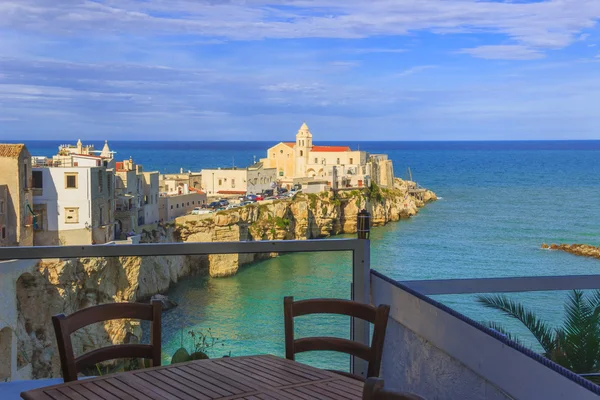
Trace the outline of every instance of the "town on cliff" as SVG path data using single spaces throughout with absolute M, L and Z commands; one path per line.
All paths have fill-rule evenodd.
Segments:
M 195 221 L 201 227 L 209 220 L 218 227 L 223 223 L 223 214 L 236 209 L 237 215 L 250 216 L 248 222 L 252 227 L 252 237 L 229 238 L 214 234 L 210 238 L 203 234 L 203 239 L 241 240 L 305 238 L 319 237 L 354 231 L 352 225 L 358 211 L 357 204 L 371 211 L 376 225 L 412 215 L 425 203 L 435 199 L 435 195 L 411 182 L 395 178 L 392 161 L 384 154 L 374 154 L 344 146 L 325 146 L 313 144 L 313 135 L 304 122 L 298 131 L 294 142 L 281 142 L 266 150 L 266 157 L 244 168 L 233 167 L 165 174 L 144 170 L 142 165 L 130 158 L 118 161 L 106 141 L 101 150 L 96 150 L 93 145 L 84 146 L 80 140 L 74 145 L 60 145 L 57 154 L 50 157 L 30 154 L 24 144 L 0 144 L 0 207 L 13 208 L 6 213 L 0 213 L 0 246 L 81 245 L 165 240 L 159 233 L 171 225 L 184 226 Z M 281 226 L 291 223 L 295 235 L 277 233 L 277 225 L 261 232 L 258 213 L 252 211 L 257 207 L 289 207 L 304 200 L 320 210 L 311 210 L 317 221 L 307 222 L 305 227 L 289 216 L 274 216 Z M 180 241 L 191 238 L 190 229 L 183 229 L 175 235 Z M 378 210 L 394 200 L 397 204 L 394 209 Z M 9 220 L 6 214 L 17 216 Z

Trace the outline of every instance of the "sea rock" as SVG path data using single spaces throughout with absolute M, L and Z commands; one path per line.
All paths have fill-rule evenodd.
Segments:
M 542 248 L 547 249 L 563 251 L 572 254 L 580 256 L 589 257 L 600 259 L 600 247 L 596 247 L 591 245 L 581 244 L 552 244 L 549 246 L 546 244 L 542 244 Z
M 178 304 L 177 303 L 166 296 L 161 294 L 156 294 L 151 297 L 151 301 L 153 301 L 157 300 L 161 302 L 163 312 L 164 311 L 169 310 L 178 306 Z

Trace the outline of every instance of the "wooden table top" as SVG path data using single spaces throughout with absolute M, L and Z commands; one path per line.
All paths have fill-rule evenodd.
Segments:
M 152 400 L 223 399 L 269 400 L 278 399 L 323 399 L 344 400 L 348 399 L 361 400 L 363 383 L 341 375 L 270 355 L 261 355 L 203 360 L 114 374 L 51 386 L 21 393 L 21 397 L 28 400 L 131 400 L 154 399 Z

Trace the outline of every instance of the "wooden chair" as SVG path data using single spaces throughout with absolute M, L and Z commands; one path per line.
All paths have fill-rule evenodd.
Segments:
M 60 358 L 63 377 L 65 382 L 77 380 L 77 374 L 82 368 L 91 367 L 100 362 L 122 358 L 143 358 L 152 360 L 152 366 L 161 366 L 161 321 L 162 305 L 160 301 L 153 301 L 152 304 L 122 303 L 107 304 L 89 307 L 78 311 L 68 316 L 61 314 L 52 317 Z M 91 324 L 114 319 L 136 319 L 152 321 L 151 334 L 151 344 L 126 344 L 109 346 L 91 351 L 75 359 L 71 339 L 71 333 Z
M 349 354 L 367 361 L 368 365 L 367 377 L 379 376 L 385 335 L 390 307 L 386 305 L 381 305 L 377 308 L 370 305 L 348 300 L 336 299 L 313 299 L 294 302 L 293 297 L 284 297 L 284 311 L 286 358 L 292 360 L 296 359 L 294 354 L 309 351 L 336 351 Z M 324 313 L 345 315 L 364 320 L 374 324 L 371 347 L 350 340 L 332 337 L 311 337 L 294 340 L 294 317 L 311 314 L 322 314 Z M 364 377 L 338 371 L 333 371 L 363 381 Z
M 384 380 L 378 378 L 372 377 L 367 379 L 364 386 L 362 400 L 426 400 L 420 396 L 413 393 L 403 392 L 397 392 L 389 390 L 384 389 Z

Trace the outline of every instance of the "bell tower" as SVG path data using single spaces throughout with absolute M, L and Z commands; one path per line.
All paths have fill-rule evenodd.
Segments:
M 306 123 L 303 123 L 298 132 L 296 136 L 295 153 L 296 164 L 295 167 L 295 177 L 306 177 L 306 167 L 308 163 L 309 157 L 309 153 L 312 148 L 312 135 Z

